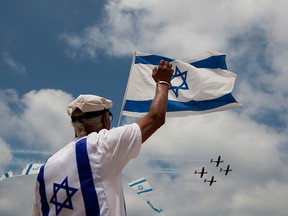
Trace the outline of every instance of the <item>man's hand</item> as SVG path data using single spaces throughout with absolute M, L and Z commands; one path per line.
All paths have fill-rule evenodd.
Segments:
M 164 81 L 170 83 L 174 70 L 172 68 L 172 64 L 166 61 L 162 60 L 161 60 L 158 66 L 159 67 L 154 67 L 153 71 L 152 72 L 152 76 L 156 83 L 160 81 Z

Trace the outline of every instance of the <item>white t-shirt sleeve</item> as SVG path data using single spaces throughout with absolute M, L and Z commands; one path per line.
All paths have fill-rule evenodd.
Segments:
M 134 123 L 132 124 L 126 125 L 110 129 L 111 130 L 105 130 L 101 136 L 102 140 L 100 142 L 101 148 L 105 151 L 109 152 L 110 159 L 114 165 L 118 167 L 121 170 L 126 166 L 130 159 L 137 157 L 140 151 L 142 143 L 142 137 L 140 128 L 138 124 Z

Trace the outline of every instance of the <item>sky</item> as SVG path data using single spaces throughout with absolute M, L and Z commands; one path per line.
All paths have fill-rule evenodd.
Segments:
M 229 69 L 238 75 L 232 95 L 243 105 L 241 108 L 201 115 L 167 119 L 165 125 L 156 132 L 143 146 L 138 158 L 130 162 L 123 172 L 123 186 L 125 192 L 128 216 L 156 215 L 150 207 L 128 187 L 127 183 L 137 178 L 146 177 L 154 189 L 151 199 L 169 215 L 236 216 L 286 216 L 288 211 L 287 203 L 288 193 L 288 107 L 287 103 L 288 63 L 288 35 L 287 14 L 288 2 L 284 0 L 234 0 L 190 0 L 167 1 L 161 0 L 84 0 L 80 1 L 70 0 L 53 1 L 41 0 L 10 0 L 0 1 L 0 173 L 5 172 L 8 168 L 43 160 L 73 139 L 73 130 L 66 112 L 67 104 L 80 94 L 94 94 L 103 96 L 112 100 L 114 104 L 112 111 L 114 115 L 112 126 L 116 127 L 118 122 L 133 55 L 136 50 L 165 56 L 177 59 L 194 57 L 207 51 L 227 53 L 226 61 Z M 6 179 L 0 183 L 0 215 L 6 216 L 31 215 L 33 191 L 36 175 Z M 195 169 L 200 170 L 204 165 L 208 171 L 206 179 L 214 175 L 217 180 L 211 187 L 194 173 Z M 219 154 L 224 161 L 219 167 L 225 168 L 229 163 L 233 171 L 226 176 L 210 162 L 211 158 L 216 159 Z

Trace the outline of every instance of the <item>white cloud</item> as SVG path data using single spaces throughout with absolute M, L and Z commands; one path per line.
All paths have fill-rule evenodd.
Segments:
M 6 52 L 2 51 L 0 57 L 1 57 L 3 62 L 9 66 L 9 68 L 10 68 L 17 73 L 21 75 L 27 74 L 26 73 L 26 67 L 22 64 L 18 62 L 14 59 Z
M 272 182 L 268 183 L 265 187 L 256 187 L 251 190 L 245 190 L 240 193 L 236 195 L 232 198 L 232 204 L 234 207 L 233 211 L 240 215 L 270 215 L 285 216 L 287 211 L 287 207 L 286 198 L 288 194 L 287 185 L 282 183 L 272 181 Z
M 43 89 L 38 91 L 32 91 L 24 95 L 20 98 L 14 90 L 4 90 L 0 91 L 0 116 L 1 120 L 0 125 L 0 156 L 1 160 L 9 162 L 11 159 L 11 152 L 9 151 L 25 154 L 31 153 L 39 156 L 39 151 L 40 152 L 54 152 L 61 147 L 73 137 L 73 130 L 68 116 L 66 112 L 67 104 L 72 100 L 72 96 L 60 90 Z M 1 162 L 0 169 L 3 171 L 5 164 Z M 23 158 L 24 162 L 28 160 Z M 14 158 L 18 160 L 20 158 Z M 27 164 L 21 164 L 24 166 Z M 36 154 L 37 149 L 38 153 Z
M 180 1 L 174 2 L 156 1 L 132 1 L 127 0 L 117 1 L 110 0 L 105 7 L 105 15 L 101 26 L 93 26 L 86 28 L 81 34 L 70 35 L 65 33 L 65 38 L 70 46 L 92 58 L 97 57 L 97 52 L 102 51 L 114 56 L 123 55 L 131 55 L 131 52 L 135 49 L 143 51 L 174 55 L 178 57 L 185 57 L 201 53 L 207 50 L 211 50 L 224 51 L 228 45 L 229 39 L 242 32 L 248 31 L 253 25 L 265 29 L 265 33 L 269 33 L 274 39 L 280 36 L 276 32 L 281 31 L 280 26 L 282 20 L 287 17 L 285 11 L 281 10 L 279 15 L 278 7 L 287 5 L 286 1 L 277 1 L 277 3 L 269 1 L 243 1 L 239 2 L 235 1 L 220 1 L 215 2 L 207 1 Z M 271 29 L 276 33 L 270 34 Z
M 72 100 L 72 96 L 60 90 L 45 89 L 37 91 L 32 91 L 24 95 L 21 101 L 25 108 L 24 112 L 21 116 L 21 120 L 25 123 L 22 126 L 23 132 L 19 133 L 26 141 L 28 145 L 38 148 L 41 146 L 42 148 L 55 151 L 74 136 L 71 123 L 70 125 L 70 120 L 66 111 L 67 105 Z
M 5 141 L 0 137 L 0 153 L 1 151 L 0 156 L 1 154 L 0 159 L 0 175 L 4 172 L 6 167 L 12 159 L 12 154 L 9 147 Z
M 4 216 L 9 216 L 28 215 L 32 215 L 32 202 L 34 189 L 34 185 L 36 178 L 36 175 L 21 177 L 7 179 L 5 180 L 0 182 L 1 186 L 0 187 L 0 214 Z M 16 206 L 14 205 L 17 204 Z

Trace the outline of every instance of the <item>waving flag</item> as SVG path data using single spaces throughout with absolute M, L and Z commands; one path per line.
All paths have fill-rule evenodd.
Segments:
M 38 174 L 40 170 L 40 168 L 45 164 L 41 164 L 36 163 L 32 164 L 27 164 L 25 168 L 23 169 L 21 174 L 16 174 L 16 175 L 11 171 L 6 172 L 0 176 L 0 181 L 7 179 L 7 178 L 16 177 L 28 175 Z
M 142 178 L 137 179 L 127 184 L 141 197 L 142 197 L 151 208 L 158 213 L 160 213 L 164 214 L 163 209 L 160 208 L 153 205 L 150 199 L 149 194 L 151 194 L 153 192 L 153 188 L 150 185 L 146 179 L 147 178 L 142 177 Z
M 22 174 L 23 175 L 27 175 L 38 174 L 40 170 L 41 166 L 43 166 L 43 164 L 33 163 L 35 164 L 27 164 L 25 168 L 23 169 Z
M 14 172 L 11 171 L 7 172 L 1 175 L 0 177 L 0 181 L 1 181 L 7 178 L 13 177 L 13 173 Z
M 134 181 L 129 183 L 129 185 L 138 195 L 143 194 L 149 193 L 153 191 L 152 187 L 150 185 L 146 179 L 142 177 L 143 178 L 140 178 Z
M 203 54 L 196 58 L 179 60 L 151 54 L 136 52 L 134 56 L 123 104 L 121 116 L 119 123 L 121 125 L 128 122 L 132 122 L 136 119 L 146 114 L 149 110 L 150 106 L 155 94 L 155 82 L 152 77 L 152 69 L 159 64 L 160 59 L 171 62 L 174 73 L 170 84 L 167 111 L 167 117 L 178 116 L 184 116 L 194 114 L 201 114 L 225 110 L 240 106 L 231 93 L 235 83 L 236 75 L 232 72 L 227 70 L 225 59 L 226 55 L 221 53 L 209 52 Z

